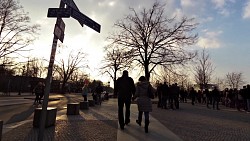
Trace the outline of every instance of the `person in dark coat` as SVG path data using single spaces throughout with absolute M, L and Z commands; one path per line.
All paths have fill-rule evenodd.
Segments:
M 114 91 L 114 95 L 117 95 L 118 97 L 118 116 L 120 128 L 123 130 L 125 125 L 127 125 L 130 121 L 130 110 L 132 94 L 133 96 L 135 93 L 135 87 L 134 82 L 132 78 L 128 76 L 128 71 L 124 70 L 123 73 L 122 77 L 118 78 L 115 85 Z M 125 103 L 125 109 L 126 107 L 125 114 L 125 122 L 124 120 L 124 116 L 123 109 Z
M 160 108 L 162 107 L 162 83 L 161 83 L 157 86 L 156 95 L 157 93 L 158 100 L 157 107 Z
M 43 97 L 44 93 L 44 86 L 42 82 L 39 82 L 35 87 L 33 90 L 33 92 L 34 92 L 36 97 L 34 101 L 34 104 L 32 105 L 41 104 L 41 98 Z
M 192 86 L 191 89 L 189 92 L 189 96 L 190 96 L 192 101 L 192 105 L 194 105 L 195 101 L 195 100 L 197 93 Z
M 102 88 L 101 83 L 99 83 L 97 87 L 95 88 L 96 98 L 96 102 L 95 100 L 96 104 L 97 104 L 101 105 L 102 99 L 101 100 L 101 95 L 103 91 L 103 86 Z
M 206 104 L 207 108 L 210 108 L 209 105 L 211 97 L 209 90 L 206 88 L 204 92 L 204 94 L 206 97 Z
M 152 94 L 154 91 L 151 85 L 146 79 L 144 76 L 142 76 L 139 78 L 139 82 L 136 85 L 136 91 L 135 96 L 131 99 L 135 100 L 133 99 L 137 98 L 137 102 L 139 114 L 138 115 L 138 120 L 136 120 L 136 123 L 141 127 L 142 115 L 144 111 L 145 121 L 145 133 L 148 133 L 149 119 L 149 112 L 152 112 L 152 104 L 151 99 L 148 95 L 148 94 L 150 90 Z
M 216 109 L 219 110 L 219 106 L 220 96 L 220 92 L 216 86 L 215 86 L 211 93 L 212 93 L 213 105 L 213 109 L 215 109 L 215 103 L 216 105 Z
M 161 99 L 162 103 L 162 108 L 167 109 L 167 102 L 169 95 L 169 88 L 166 82 L 163 83 L 165 84 L 163 84 L 161 89 L 162 91 L 162 101 Z

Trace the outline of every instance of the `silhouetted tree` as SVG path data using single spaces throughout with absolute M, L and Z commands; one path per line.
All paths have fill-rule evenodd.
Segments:
M 113 44 L 117 45 L 116 47 L 128 50 L 132 50 L 134 59 L 138 64 L 135 65 L 139 66 L 144 69 L 145 75 L 148 81 L 150 77 L 150 73 L 152 73 L 157 66 L 166 66 L 174 64 L 180 64 L 193 58 L 196 54 L 192 51 L 188 51 L 183 48 L 192 45 L 197 42 L 198 35 L 191 32 L 196 28 L 197 24 L 193 23 L 193 19 L 188 19 L 187 17 L 183 17 L 180 21 L 177 21 L 176 17 L 172 18 L 169 18 L 164 15 L 164 5 L 161 5 L 157 2 L 155 2 L 151 9 L 147 9 L 143 8 L 141 12 L 137 12 L 134 8 L 131 8 L 132 14 L 127 15 L 123 20 L 117 21 L 114 25 L 118 30 L 118 32 L 111 34 L 108 38 Z
M 194 68 L 194 73 L 195 81 L 200 87 L 200 89 L 203 89 L 207 87 L 207 83 L 208 85 L 211 81 L 211 77 L 214 70 L 215 69 L 211 61 L 211 59 L 209 53 L 207 52 L 205 48 L 203 48 L 203 49 L 199 55 L 198 54 L 196 65 Z
M 112 44 L 105 47 L 105 53 L 106 53 L 103 60 L 104 65 L 100 68 L 100 72 L 103 74 L 108 74 L 112 79 L 114 83 L 114 87 L 115 87 L 117 76 L 117 72 L 122 70 L 131 68 L 132 66 L 133 52 L 129 51 L 124 51 L 123 49 L 114 47 Z
M 71 51 L 68 55 L 68 57 L 65 57 L 63 58 L 59 61 L 57 63 L 54 67 L 55 73 L 60 77 L 58 77 L 62 82 L 62 93 L 66 92 L 65 91 L 64 89 L 66 85 L 66 84 L 73 74 L 73 73 L 77 71 L 81 68 L 86 68 L 86 64 L 85 64 L 87 60 L 86 59 L 86 54 L 82 53 L 84 52 L 78 51 L 75 55 L 73 51 Z
M 239 72 L 230 72 L 232 73 L 227 73 L 226 76 L 226 80 L 225 80 L 227 84 L 228 84 L 230 88 L 234 89 L 235 88 L 237 89 L 245 83 L 243 79 L 243 75 L 241 72 L 237 73 Z
M 28 51 L 24 49 L 26 47 L 33 42 L 35 38 L 35 34 L 36 34 L 39 28 L 39 25 L 30 25 L 30 19 L 27 13 L 25 13 L 22 6 L 20 5 L 18 1 L 14 0 L 1 0 L 0 5 L 0 59 L 3 59 L 1 58 L 10 54 L 17 53 L 20 51 Z

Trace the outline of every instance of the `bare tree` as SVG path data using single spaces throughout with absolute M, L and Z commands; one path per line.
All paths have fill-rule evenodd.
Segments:
M 237 89 L 245 83 L 243 79 L 243 74 L 241 72 L 237 73 L 239 72 L 230 72 L 232 73 L 227 73 L 226 76 L 226 82 L 230 88 L 235 89 L 235 88 Z
M 55 73 L 59 75 L 59 78 L 61 78 L 62 84 L 62 93 L 66 92 L 64 90 L 66 84 L 70 78 L 71 78 L 73 74 L 81 68 L 86 68 L 86 54 L 80 51 L 78 51 L 75 55 L 73 51 L 72 50 L 69 54 L 68 58 L 66 57 L 65 57 L 58 62 L 56 66 L 55 64 L 54 67 Z
M 138 62 L 141 68 L 143 68 L 145 73 L 146 78 L 149 80 L 151 74 L 157 66 L 167 66 L 171 64 L 179 64 L 192 59 L 196 54 L 192 51 L 188 51 L 184 49 L 184 48 L 197 42 L 198 35 L 191 32 L 196 28 L 197 24 L 193 23 L 193 19 L 189 19 L 184 17 L 179 21 L 176 20 L 176 17 L 170 18 L 164 16 L 164 5 L 161 5 L 157 2 L 155 2 L 151 9 L 147 9 L 143 8 L 141 12 L 136 12 L 135 9 L 131 8 L 132 14 L 127 15 L 124 19 L 116 22 L 114 26 L 118 28 L 118 32 L 112 34 L 107 38 L 113 43 L 117 45 L 117 47 L 126 48 L 129 50 L 133 50 L 134 54 L 134 60 Z
M 40 79 L 43 75 L 44 74 L 45 74 L 47 69 L 46 68 L 44 65 L 44 61 L 45 63 L 44 59 L 40 58 L 41 59 L 37 58 L 33 57 L 35 58 L 31 58 L 28 63 L 27 65 L 28 67 L 27 72 L 28 72 L 30 76 L 35 77 L 40 77 Z
M 5 56 L 15 53 L 17 53 L 20 51 L 25 51 L 25 47 L 26 47 L 33 42 L 35 38 L 35 34 L 36 34 L 39 28 L 39 25 L 30 25 L 30 19 L 27 13 L 25 13 L 22 6 L 20 6 L 19 2 L 15 0 L 1 0 L 0 5 L 0 59 Z
M 211 81 L 211 77 L 214 70 L 215 69 L 211 61 L 210 55 L 206 50 L 204 47 L 200 54 L 197 58 L 196 67 L 195 65 L 194 72 L 195 82 L 200 86 L 200 90 L 201 89 L 207 88 L 207 83 L 208 85 Z
M 214 83 L 218 86 L 220 90 L 224 90 L 226 87 L 225 79 L 217 77 L 216 79 L 215 77 L 215 82 Z
M 104 64 L 100 69 L 100 72 L 103 74 L 108 74 L 112 79 L 114 83 L 114 87 L 115 87 L 117 76 L 118 71 L 119 71 L 123 69 L 128 69 L 133 66 L 132 65 L 133 57 L 132 59 L 133 52 L 130 51 L 126 51 L 120 48 L 115 48 L 112 44 L 105 47 L 105 49 L 106 55 L 105 55 L 103 60 Z
M 167 68 L 163 69 L 160 74 L 161 74 L 160 77 L 162 80 L 160 80 L 166 82 L 170 85 L 176 83 L 181 86 L 187 88 L 188 88 L 188 87 L 190 83 L 191 85 L 190 80 L 185 69 L 185 71 L 182 69 L 180 67 L 178 72 L 177 69 L 172 67 L 171 69 Z

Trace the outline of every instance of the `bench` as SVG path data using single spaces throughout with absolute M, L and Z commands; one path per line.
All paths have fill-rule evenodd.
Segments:
M 56 121 L 57 108 L 55 107 L 47 107 L 47 113 L 45 122 L 45 126 L 46 128 L 49 127 L 54 126 Z M 40 125 L 40 119 L 41 121 L 40 117 L 43 115 L 41 115 L 42 111 L 42 108 L 36 108 L 34 112 L 33 125 L 33 127 L 39 127 Z
M 67 106 L 67 115 L 79 115 L 79 111 L 80 105 L 79 103 L 68 103 Z
M 84 102 L 80 102 L 80 109 L 87 110 L 85 109 L 89 109 L 89 102 L 87 101 L 82 101 Z

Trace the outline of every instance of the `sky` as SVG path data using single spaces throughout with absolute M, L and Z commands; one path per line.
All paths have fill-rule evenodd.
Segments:
M 246 83 L 250 83 L 250 16 L 250 0 L 158 0 L 161 4 L 166 4 L 165 9 L 165 14 L 170 17 L 176 16 L 177 17 L 187 16 L 189 18 L 194 18 L 199 24 L 196 30 L 199 36 L 199 40 L 193 47 L 197 49 L 201 49 L 204 47 L 208 50 L 214 67 L 215 66 L 214 77 L 224 78 L 227 73 L 234 72 L 241 72 Z M 116 21 L 123 18 L 130 13 L 129 6 L 139 12 L 143 7 L 150 8 L 155 1 L 153 0 L 73 0 L 81 12 L 89 17 L 101 25 L 101 33 L 98 33 L 87 26 L 81 27 L 77 20 L 70 18 L 64 18 L 65 26 L 65 35 L 63 45 L 67 46 L 66 53 L 70 49 L 76 49 L 80 48 L 88 54 L 89 65 L 90 69 L 86 70 L 93 78 L 105 81 L 103 82 L 111 81 L 111 79 L 107 77 L 98 75 L 98 69 L 104 56 L 103 48 L 107 43 L 106 39 L 113 30 L 113 26 Z M 47 18 L 47 14 L 48 8 L 58 8 L 60 1 L 58 0 L 19 0 L 25 11 L 29 13 L 32 23 L 41 24 L 41 29 L 40 34 L 35 42 L 30 46 L 35 49 L 29 55 L 40 56 L 49 59 L 52 45 L 54 24 L 55 24 L 56 18 Z M 56 56 L 57 60 L 60 56 Z

